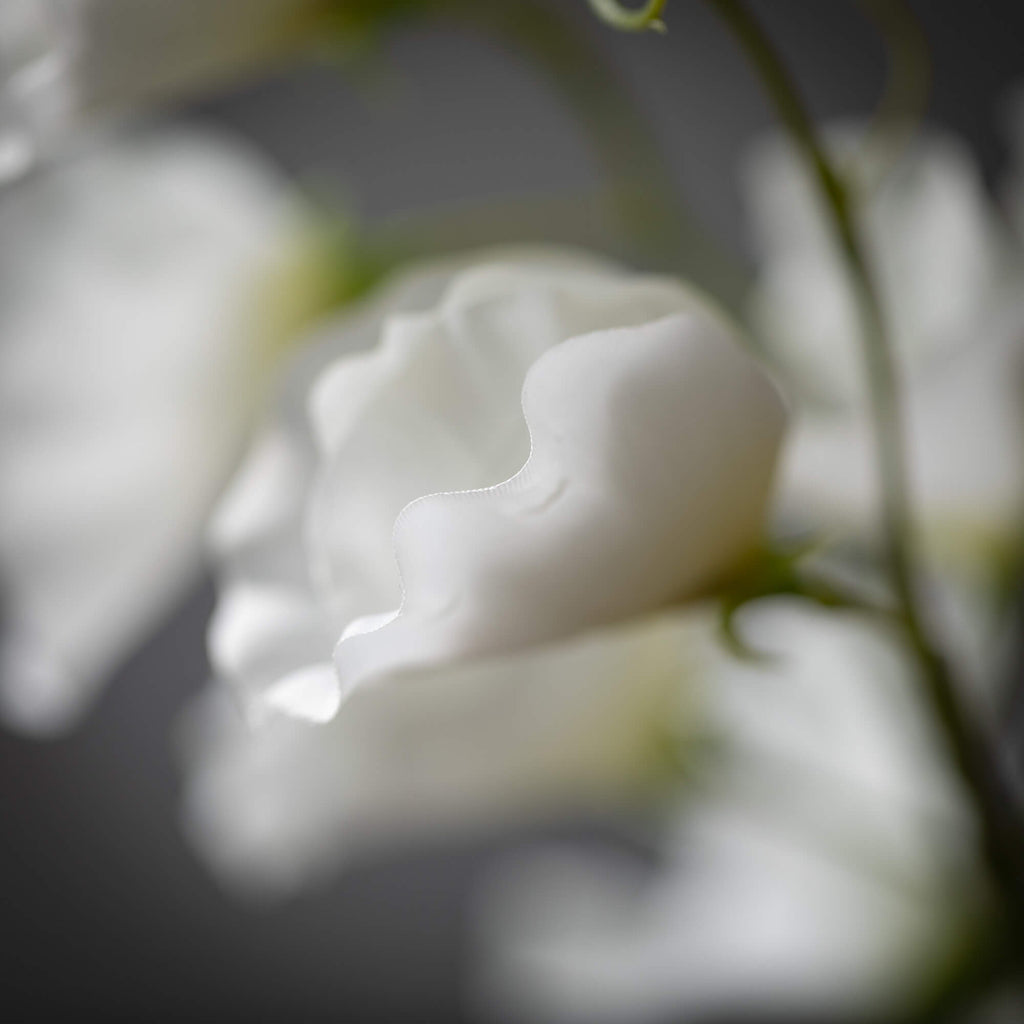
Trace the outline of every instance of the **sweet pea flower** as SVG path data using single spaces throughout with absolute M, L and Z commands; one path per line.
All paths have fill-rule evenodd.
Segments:
M 476 998 L 487 1020 L 607 1024 L 756 1017 L 791 1020 L 900 1019 L 935 981 L 983 907 L 972 823 L 938 735 L 917 690 L 915 672 L 893 638 L 851 615 L 818 611 L 790 599 L 776 598 L 746 610 L 743 631 L 772 659 L 753 662 L 733 658 L 715 641 L 713 620 L 691 617 L 691 684 L 701 690 L 707 756 L 690 758 L 686 795 L 672 814 L 659 873 L 652 879 L 620 853 L 553 846 L 507 860 L 487 880 L 478 907 Z
M 208 710 L 190 731 L 189 827 L 198 844 L 225 874 L 259 886 L 288 886 L 351 849 L 386 835 L 521 815 L 531 808 L 620 798 L 648 784 L 669 717 L 675 712 L 682 650 L 672 606 L 712 589 L 740 568 L 758 545 L 785 413 L 774 387 L 723 316 L 676 280 L 628 274 L 581 256 L 536 251 L 415 272 L 392 285 L 365 309 L 328 326 L 305 351 L 283 392 L 280 408 L 214 519 L 213 543 L 221 568 L 221 593 L 209 635 L 214 672 L 242 701 L 252 728 Z
M 861 182 L 859 220 L 892 335 L 901 392 L 906 457 L 923 593 L 929 614 L 959 672 L 987 699 L 994 699 L 1004 675 L 1008 630 L 1003 585 L 1020 558 L 1024 500 L 1024 305 L 1020 298 L 1024 264 L 987 194 L 969 153 L 957 139 L 931 132 L 918 137 L 891 167 Z M 845 272 L 805 167 L 785 144 L 775 139 L 755 153 L 744 178 L 760 266 L 751 307 L 758 334 L 803 387 L 793 388 L 794 422 L 782 460 L 777 512 L 783 523 L 814 531 L 839 551 L 863 552 L 877 546 L 881 502 L 873 436 L 858 338 L 859 324 Z M 855 136 L 846 129 L 825 131 L 856 176 Z
M 191 130 L 114 141 L 0 194 L 0 574 L 4 631 L 0 656 L 0 707 L 8 723 L 46 734 L 72 723 L 122 656 L 165 611 L 200 568 L 202 527 L 218 491 L 239 455 L 275 359 L 274 302 L 303 248 L 304 218 L 283 182 L 238 144 Z
M 970 576 L 994 572 L 1016 547 L 1024 506 L 1024 405 L 1024 307 L 1019 300 L 1021 269 L 968 151 L 957 140 L 935 133 L 922 136 L 882 178 L 863 185 L 861 225 L 893 336 L 905 406 L 905 427 L 911 492 L 930 561 Z M 843 266 L 803 163 L 777 138 L 755 153 L 744 177 L 760 269 L 751 307 L 759 335 L 804 388 L 793 395 L 799 411 L 783 460 L 780 512 L 788 518 L 850 537 L 869 538 L 876 527 L 879 496 L 859 342 L 859 321 Z M 854 143 L 848 130 L 827 132 L 843 153 Z

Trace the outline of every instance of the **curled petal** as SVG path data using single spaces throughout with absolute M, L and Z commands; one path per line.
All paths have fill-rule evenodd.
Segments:
M 523 389 L 523 408 L 531 439 L 531 453 L 523 469 L 503 483 L 481 490 L 431 495 L 407 505 L 395 527 L 395 547 L 404 586 L 402 607 L 374 629 L 351 628 L 336 648 L 335 659 L 343 692 L 381 675 L 535 646 L 694 596 L 732 571 L 757 542 L 784 420 L 782 401 L 761 370 L 715 319 L 696 309 L 640 327 L 597 332 L 573 338 L 547 352 L 531 368 Z

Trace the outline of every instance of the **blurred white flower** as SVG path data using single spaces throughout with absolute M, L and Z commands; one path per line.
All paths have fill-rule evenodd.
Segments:
M 944 627 L 957 632 L 954 645 L 976 671 L 995 653 L 994 581 L 1002 579 L 1007 564 L 1019 555 L 1024 517 L 1024 305 L 1021 288 L 1022 267 L 968 151 L 955 139 L 926 133 L 882 177 L 864 188 L 861 224 L 892 331 L 901 378 L 911 495 L 929 568 L 936 575 L 928 591 L 942 608 Z M 761 264 L 752 309 L 763 340 L 805 387 L 794 394 L 796 412 L 780 470 L 779 513 L 784 520 L 863 544 L 878 535 L 880 494 L 859 342 L 859 322 L 844 269 L 806 171 L 792 150 L 777 140 L 755 152 L 744 179 Z M 831 132 L 841 152 L 853 150 L 851 133 Z
M 0 7 L 0 183 L 16 178 L 40 161 L 77 141 L 83 129 L 145 105 L 200 91 L 289 54 L 323 28 L 325 8 L 320 0 L 40 0 L 4 0 Z
M 304 220 L 282 183 L 245 150 L 213 136 L 182 132 L 119 142 L 11 189 L 0 200 L 0 565 L 5 630 L 0 665 L 0 707 L 7 720 L 30 730 L 53 731 L 71 722 L 121 655 L 166 609 L 197 568 L 203 522 L 243 443 L 245 432 L 274 359 L 265 293 L 298 247 Z
M 715 585 L 758 545 L 784 416 L 779 397 L 754 360 L 742 351 L 730 327 L 692 293 L 672 280 L 628 275 L 578 258 L 532 254 L 463 271 L 424 271 L 400 282 L 359 317 L 342 320 L 304 356 L 271 427 L 221 508 L 213 534 L 224 567 L 222 593 L 209 636 L 212 664 L 259 720 L 276 711 L 331 724 L 316 733 L 273 718 L 251 733 L 224 723 L 191 747 L 190 822 L 198 842 L 216 863 L 271 881 L 290 880 L 368 836 L 485 815 L 498 820 L 522 806 L 621 794 L 651 776 L 651 759 L 676 691 L 680 653 L 673 626 L 650 621 L 650 614 Z M 366 354 L 335 358 L 379 337 L 380 345 Z
M 855 618 L 812 610 L 789 600 L 774 600 L 746 611 L 744 632 L 781 661 L 756 664 L 733 659 L 717 642 L 710 624 L 695 621 L 689 638 L 699 653 L 691 682 L 704 693 L 711 753 L 691 765 L 686 803 L 679 808 L 663 873 L 645 884 L 635 864 L 599 851 L 552 849 L 510 861 L 496 874 L 481 905 L 478 998 L 493 1020 L 643 1022 L 757 1013 L 778 1020 L 890 1018 L 922 994 L 982 903 L 975 868 L 972 826 L 917 695 L 913 673 L 889 639 Z
M 972 344 L 1005 285 L 1006 241 L 969 150 L 954 138 L 933 132 L 917 139 L 883 175 L 862 173 L 860 225 L 904 373 L 913 376 L 950 352 Z M 859 319 L 846 270 L 816 186 L 801 157 L 783 137 L 773 136 L 755 149 L 744 168 L 742 184 L 752 226 L 759 275 L 752 302 L 753 319 L 770 350 L 820 404 L 843 406 L 864 396 Z M 825 136 L 853 175 L 858 134 L 853 128 L 826 129 Z

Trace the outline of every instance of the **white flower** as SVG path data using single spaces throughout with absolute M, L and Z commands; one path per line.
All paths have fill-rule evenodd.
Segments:
M 861 225 L 893 335 L 903 399 L 908 472 L 914 513 L 930 577 L 928 590 L 958 655 L 964 654 L 973 674 L 990 674 L 998 628 L 993 583 L 1005 576 L 1005 566 L 1019 554 L 1024 507 L 1024 305 L 1020 298 L 1021 267 L 968 153 L 954 138 L 925 134 L 882 179 L 865 188 Z M 877 537 L 880 503 L 879 482 L 860 351 L 860 325 L 844 269 L 803 165 L 788 148 L 777 141 L 756 153 L 745 177 L 761 263 L 752 309 L 765 342 L 806 387 L 795 395 L 795 414 L 781 466 L 778 510 L 782 518 L 839 539 L 870 543 Z M 830 133 L 852 149 L 849 134 Z
M 903 370 L 912 376 L 971 342 L 1004 287 L 1005 240 L 971 155 L 957 139 L 932 132 L 918 139 L 879 180 L 870 178 L 859 187 L 859 223 Z M 863 398 L 860 322 L 846 270 L 812 175 L 785 139 L 775 136 L 756 148 L 744 169 L 742 182 L 752 225 L 759 274 L 752 302 L 754 319 L 768 347 L 819 403 L 841 406 Z M 824 133 L 847 166 L 859 138 L 854 129 L 840 126 Z
M 650 745 L 671 701 L 679 653 L 670 625 L 617 623 L 649 615 L 712 586 L 737 568 L 759 542 L 784 415 L 775 390 L 723 320 L 687 289 L 668 279 L 632 276 L 577 258 L 533 254 L 457 272 L 429 270 L 400 282 L 361 316 L 328 328 L 303 360 L 274 422 L 222 508 L 213 533 L 224 569 L 222 591 L 209 638 L 214 669 L 254 709 L 334 722 L 317 734 L 274 720 L 250 737 L 224 726 L 194 752 L 191 818 L 199 843 L 226 867 L 247 861 L 256 874 L 291 877 L 373 832 L 487 813 L 498 818 L 513 806 L 622 792 L 650 775 Z M 366 354 L 335 358 L 379 337 L 380 345 Z
M 954 139 L 927 135 L 868 193 L 862 224 L 892 329 L 907 403 L 906 425 L 913 496 L 933 537 L 948 545 L 967 530 L 996 547 L 1016 531 L 1024 505 L 1021 400 L 1024 347 L 1024 316 L 1018 300 L 1018 271 L 969 155 Z M 788 445 L 783 493 L 787 512 L 866 532 L 879 505 L 860 354 L 860 326 L 845 272 L 807 174 L 791 150 L 777 142 L 754 155 L 745 178 L 761 266 L 752 309 L 766 342 L 808 387 L 809 394 Z
M 282 184 L 239 146 L 200 133 L 178 133 L 115 143 L 13 188 L 0 198 L 0 572 L 4 589 L 0 705 L 7 720 L 29 729 L 49 732 L 69 724 L 124 652 L 156 620 L 198 568 L 202 527 L 220 487 L 238 456 L 274 357 L 267 304 L 258 298 L 297 247 L 304 222 Z
M 711 755 L 692 758 L 686 802 L 679 807 L 660 877 L 644 882 L 635 864 L 599 851 L 544 850 L 508 863 L 491 880 L 480 910 L 483 971 L 477 981 L 479 998 L 497 1019 L 643 1023 L 756 1013 L 777 1019 L 888 1018 L 913 1005 L 980 906 L 971 825 L 946 765 L 944 750 L 920 702 L 913 673 L 891 639 L 852 617 L 821 612 L 787 600 L 774 600 L 745 612 L 745 633 L 781 660 L 757 664 L 736 660 L 720 647 L 708 622 L 694 618 L 690 639 L 698 652 L 692 682 L 704 692 Z

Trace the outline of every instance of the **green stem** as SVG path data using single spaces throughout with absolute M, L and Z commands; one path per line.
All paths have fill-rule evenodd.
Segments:
M 1016 796 L 1007 778 L 990 734 L 961 699 L 949 668 L 929 639 L 913 581 L 913 536 L 897 369 L 878 292 L 855 221 L 850 195 L 819 140 L 811 118 L 792 79 L 771 41 L 741 0 L 705 0 L 732 33 L 758 75 L 782 123 L 812 171 L 832 223 L 860 313 L 875 446 L 881 484 L 883 544 L 904 634 L 920 664 L 922 677 L 958 770 L 974 796 L 982 829 L 984 850 L 995 880 L 1002 886 L 1018 919 L 1024 922 L 1024 828 L 1021 824 Z

